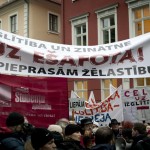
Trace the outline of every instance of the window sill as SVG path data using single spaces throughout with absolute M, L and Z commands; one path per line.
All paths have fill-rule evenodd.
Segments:
M 48 30 L 48 34 L 54 34 L 58 35 L 60 33 L 58 32 Z

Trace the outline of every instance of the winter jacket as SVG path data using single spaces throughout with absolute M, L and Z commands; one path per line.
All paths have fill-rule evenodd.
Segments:
M 86 150 L 81 146 L 79 141 L 76 141 L 72 139 L 67 139 L 69 140 L 65 140 L 59 145 L 58 150 Z
M 146 137 L 142 135 L 141 137 L 141 135 L 135 138 L 131 148 L 131 150 L 150 150 L 150 138 Z
M 23 134 L 21 133 L 12 133 L 8 135 L 6 136 L 8 137 L 6 137 L 0 141 L 0 143 L 1 149 L 8 150 L 24 150 L 25 138 Z

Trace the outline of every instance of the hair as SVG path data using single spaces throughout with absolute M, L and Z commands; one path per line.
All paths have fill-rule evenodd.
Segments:
M 98 144 L 106 144 L 111 143 L 112 140 L 114 140 L 114 135 L 112 129 L 108 127 L 98 127 L 100 128 L 96 131 L 95 136 L 95 143 Z
M 140 135 L 141 134 L 145 134 L 146 132 L 146 126 L 142 123 L 134 123 L 133 128 L 133 129 L 138 131 Z

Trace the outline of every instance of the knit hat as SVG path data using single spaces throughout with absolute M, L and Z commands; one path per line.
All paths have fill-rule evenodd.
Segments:
M 46 144 L 53 139 L 53 135 L 50 131 L 45 128 L 35 128 L 32 133 L 31 136 L 31 142 L 34 149 L 37 150 L 44 146 Z
M 24 122 L 24 116 L 22 114 L 15 112 L 13 112 L 9 114 L 6 120 L 6 126 L 9 127 L 23 124 Z
M 60 133 L 62 133 L 62 127 L 59 125 L 51 124 L 53 125 L 49 125 L 48 130 L 51 131 L 56 131 Z
M 81 121 L 81 126 L 84 127 L 84 125 L 93 124 L 92 119 L 90 118 L 83 118 Z
M 79 126 L 75 124 L 68 124 L 65 129 L 65 134 L 66 136 L 71 135 L 76 132 L 81 132 L 81 130 L 80 126 Z
M 111 122 L 110 124 L 109 122 L 109 127 L 112 127 L 112 125 L 119 125 L 119 123 L 116 119 L 112 119 Z

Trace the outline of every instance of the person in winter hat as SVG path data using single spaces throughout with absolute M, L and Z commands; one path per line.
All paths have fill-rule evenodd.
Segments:
M 63 137 L 63 130 L 61 126 L 60 125 L 52 124 L 48 126 L 48 130 L 51 131 L 59 132 Z
M 31 143 L 34 149 L 37 150 L 56 150 L 56 146 L 54 142 L 54 138 L 52 132 L 45 128 L 35 128 L 32 133 L 31 136 Z
M 4 148 L 2 149 L 9 150 L 24 150 L 24 145 L 26 141 L 27 138 L 23 131 L 24 117 L 21 113 L 17 112 L 11 112 L 6 119 L 6 126 L 10 129 L 11 133 L 5 137 L 5 138 L 1 140 L 1 146 Z
M 60 146 L 61 148 L 61 150 L 81 150 L 85 149 L 81 146 L 80 142 L 81 138 L 81 127 L 76 124 L 68 124 L 65 129 L 65 138 L 63 142 L 62 142 Z

